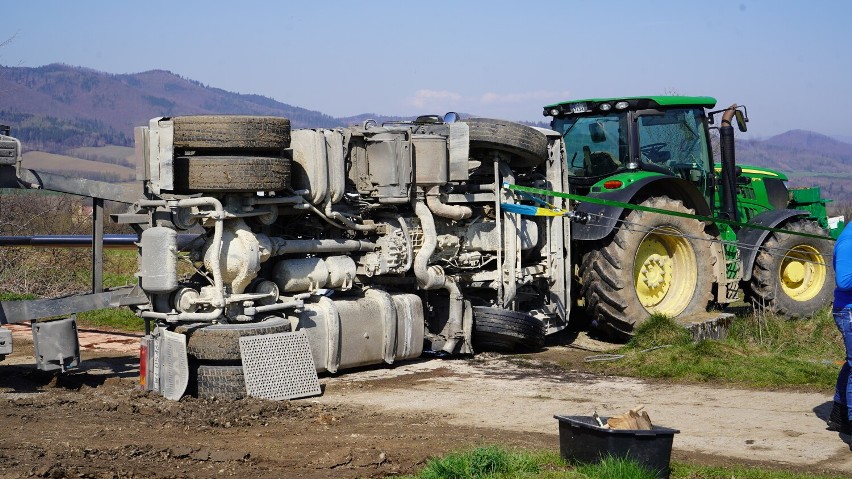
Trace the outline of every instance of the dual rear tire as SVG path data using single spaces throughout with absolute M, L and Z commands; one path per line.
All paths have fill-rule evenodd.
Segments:
M 291 160 L 284 155 L 290 144 L 290 122 L 287 118 L 231 115 L 174 116 L 174 188 L 176 193 L 222 193 L 268 191 L 277 191 L 290 187 Z

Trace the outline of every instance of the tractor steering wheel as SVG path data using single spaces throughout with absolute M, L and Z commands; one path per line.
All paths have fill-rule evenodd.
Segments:
M 657 143 L 652 143 L 645 145 L 640 148 L 641 153 L 652 162 L 659 162 L 660 160 L 662 150 L 668 145 L 664 142 L 659 142 Z

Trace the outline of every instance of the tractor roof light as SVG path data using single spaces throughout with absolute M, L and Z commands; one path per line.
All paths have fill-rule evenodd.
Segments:
M 615 108 L 619 110 L 621 110 L 626 109 L 629 105 L 630 104 L 626 101 L 620 101 L 615 104 Z
M 561 113 L 560 112 L 559 108 L 553 108 L 550 110 L 550 114 L 553 116 L 557 116 Z
M 609 103 L 601 103 L 603 104 L 599 105 L 599 109 L 602 111 L 609 111 L 612 107 L 613 106 Z

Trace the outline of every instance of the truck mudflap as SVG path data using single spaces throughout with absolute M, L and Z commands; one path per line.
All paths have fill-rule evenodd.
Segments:
M 163 328 L 156 328 L 151 334 L 143 337 L 140 343 L 140 389 L 156 392 L 171 400 L 178 400 L 185 394 L 189 380 L 189 369 L 186 348 L 186 335 L 169 331 Z
M 322 393 L 308 338 L 304 331 L 296 331 L 243 337 L 239 338 L 247 396 L 271 400 L 287 400 L 319 395 Z

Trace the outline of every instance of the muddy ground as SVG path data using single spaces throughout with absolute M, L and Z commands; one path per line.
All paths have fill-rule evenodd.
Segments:
M 15 338 L 16 353 L 0 364 L 0 478 L 37 477 L 123 478 L 148 477 L 281 477 L 322 478 L 377 477 L 415 472 L 428 458 L 454 450 L 495 443 L 528 448 L 559 449 L 558 424 L 553 415 L 588 415 L 595 411 L 606 416 L 643 403 L 656 424 L 679 429 L 674 441 L 673 459 L 710 464 L 749 464 L 781 469 L 852 474 L 849 438 L 826 430 L 824 420 L 830 410 L 831 392 L 756 391 L 693 385 L 685 386 L 590 374 L 583 370 L 583 358 L 594 353 L 553 344 L 527 364 L 492 354 L 464 360 L 419 360 L 393 366 L 319 378 L 325 393 L 320 397 L 283 402 L 250 399 L 233 402 L 206 401 L 187 397 L 177 403 L 137 390 L 138 358 L 133 337 L 107 337 L 84 345 L 84 366 L 77 372 L 60 377 L 36 371 L 25 333 Z M 548 364 L 554 358 L 574 358 L 575 370 L 556 369 Z

